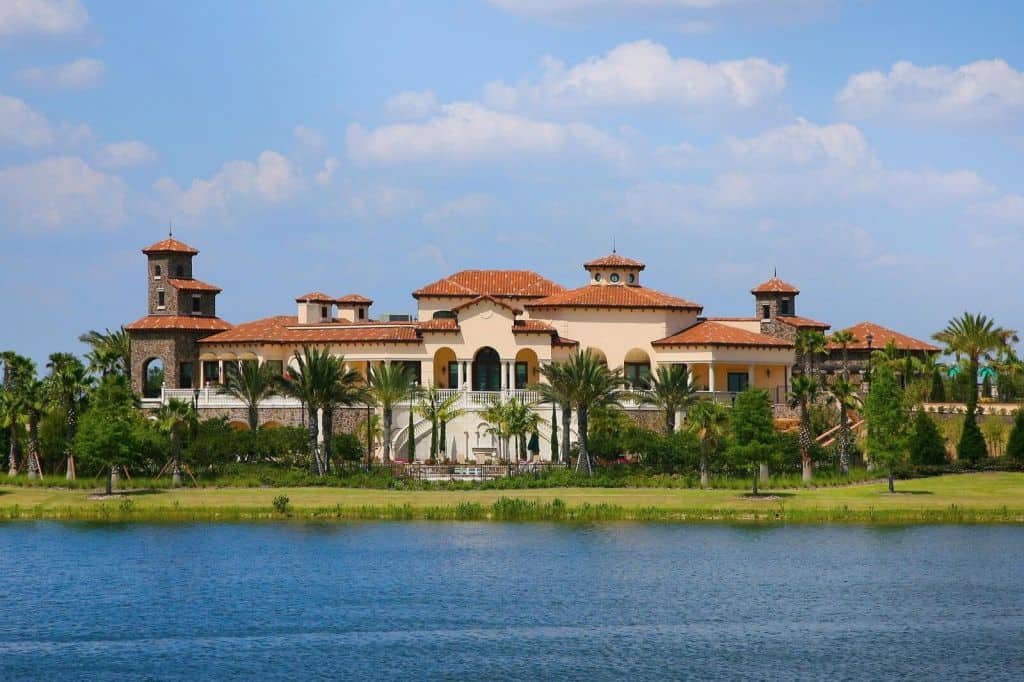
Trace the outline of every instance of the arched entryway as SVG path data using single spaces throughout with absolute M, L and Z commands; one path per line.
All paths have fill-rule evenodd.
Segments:
M 434 385 L 441 388 L 459 388 L 459 369 L 455 353 L 451 348 L 443 347 L 435 351 L 433 363 Z
M 472 365 L 472 390 L 477 391 L 497 391 L 501 389 L 501 361 L 498 352 L 490 347 L 483 347 L 475 354 Z
M 522 349 L 516 354 L 515 363 L 514 388 L 519 389 L 524 389 L 529 385 L 535 383 L 539 378 L 539 361 L 536 352 L 531 349 Z
M 637 389 L 644 389 L 649 388 L 649 380 L 651 373 L 651 363 L 650 358 L 646 351 L 638 348 L 634 348 L 627 352 L 624 358 L 623 369 L 625 378 L 631 387 Z
M 143 398 L 159 398 L 165 381 L 165 368 L 163 360 L 157 357 L 147 359 L 142 365 Z

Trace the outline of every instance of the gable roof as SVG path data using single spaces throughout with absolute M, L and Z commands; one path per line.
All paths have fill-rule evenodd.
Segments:
M 314 291 L 300 296 L 295 299 L 297 303 L 334 303 L 336 299 L 322 292 Z
M 414 298 L 427 297 L 465 297 L 488 296 L 504 298 L 538 298 L 562 291 L 564 287 L 532 271 L 522 270 L 462 270 L 416 290 L 412 294 Z
M 169 330 L 203 331 L 223 331 L 232 329 L 231 324 L 217 317 L 166 315 L 149 315 L 124 326 L 125 330 L 130 331 Z
M 158 253 L 181 253 L 189 255 L 196 255 L 200 252 L 193 247 L 170 237 L 142 249 L 142 253 L 148 255 Z
M 630 269 L 643 270 L 647 266 L 641 261 L 623 256 L 613 252 L 612 254 L 599 258 L 584 263 L 584 268 L 587 269 L 598 267 L 620 267 L 626 269 Z
M 781 280 L 777 276 L 773 276 L 772 278 L 758 285 L 751 290 L 752 294 L 769 293 L 800 294 L 799 289 L 793 285 Z
M 459 311 L 483 302 L 489 302 L 497 306 L 508 310 L 515 315 L 521 314 L 523 312 L 521 309 L 508 305 L 489 295 L 482 295 L 472 299 L 452 308 L 451 312 L 456 313 Z
M 784 316 L 779 314 L 775 319 L 798 329 L 811 329 L 826 330 L 832 327 L 830 324 L 803 317 L 791 315 Z
M 373 300 L 358 294 L 350 294 L 337 298 L 334 302 L 341 305 L 348 304 L 372 304 Z
M 586 285 L 579 288 L 561 292 L 524 304 L 528 308 L 559 308 L 582 307 L 626 308 L 651 308 L 702 311 L 702 305 L 651 289 L 639 286 L 609 285 Z
M 214 285 L 203 282 L 199 280 L 192 279 L 168 278 L 167 282 L 177 289 L 184 291 L 203 291 L 220 293 L 222 289 Z
M 705 320 L 675 334 L 652 342 L 652 346 L 723 346 L 776 348 L 787 349 L 795 347 L 793 343 L 783 339 L 749 331 L 722 323 Z
M 928 342 L 908 336 L 872 322 L 864 321 L 845 329 L 853 334 L 858 341 L 847 346 L 851 350 L 867 350 L 867 343 L 866 339 L 868 334 L 872 335 L 872 349 L 884 349 L 891 340 L 899 351 L 941 352 L 941 348 Z M 827 347 L 837 349 L 842 347 L 837 344 L 829 343 Z

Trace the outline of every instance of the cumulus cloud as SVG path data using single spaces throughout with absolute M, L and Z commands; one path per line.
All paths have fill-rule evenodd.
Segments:
M 0 37 L 37 36 L 57 37 L 82 32 L 89 24 L 88 13 L 78 0 L 6 0 L 0 3 Z
M 775 167 L 834 161 L 846 165 L 854 165 L 868 161 L 871 155 L 868 143 L 862 132 L 853 125 L 843 123 L 820 126 L 799 118 L 795 124 L 772 129 L 760 135 L 746 139 L 733 137 L 726 138 L 725 146 L 731 158 L 738 161 Z
M 143 165 L 153 162 L 157 157 L 156 152 L 144 143 L 136 140 L 130 140 L 107 144 L 102 147 L 97 154 L 96 163 L 101 167 L 115 169 Z
M 385 165 L 424 162 L 436 162 L 460 164 L 483 161 L 500 161 L 526 157 L 551 156 L 569 153 L 582 153 L 615 162 L 624 162 L 628 156 L 626 144 L 586 123 L 558 123 L 536 120 L 513 114 L 494 111 L 472 102 L 458 102 L 442 106 L 439 113 L 422 123 L 406 123 L 387 125 L 368 130 L 357 124 L 349 126 L 346 136 L 348 154 L 357 163 Z
M 385 104 L 385 111 L 391 118 L 406 119 L 420 119 L 435 113 L 438 109 L 438 102 L 434 91 L 428 90 L 424 91 L 403 91 L 389 98 Z
M 888 73 L 873 71 L 854 74 L 836 98 L 837 105 L 844 114 L 852 118 L 888 118 L 896 120 L 957 124 L 980 124 L 1019 120 L 1024 111 L 1024 74 L 1000 59 L 976 61 L 954 69 L 946 66 L 920 66 L 904 61 L 895 63 Z
M 776 99 L 784 90 L 786 83 L 786 67 L 757 58 L 709 63 L 687 58 L 674 58 L 665 46 L 646 40 L 619 45 L 602 57 L 594 57 L 571 67 L 549 57 L 545 62 L 543 74 L 537 82 L 525 81 L 515 85 L 494 81 L 485 87 L 484 102 L 501 109 L 530 108 L 568 110 L 663 106 L 694 110 L 747 110 Z
M 266 204 L 278 204 L 295 196 L 304 185 L 301 175 L 289 159 L 275 151 L 268 150 L 261 153 L 255 162 L 237 160 L 224 163 L 219 171 L 208 179 L 196 177 L 188 188 L 182 188 L 169 178 L 162 178 L 155 183 L 155 188 L 162 197 L 173 204 L 177 210 L 188 215 L 197 216 L 213 212 L 225 212 L 237 201 L 255 201 Z
M 82 158 L 65 156 L 46 158 L 23 165 L 0 169 L 0 211 L 5 217 L 2 223 L 24 231 L 51 231 L 66 227 L 81 226 L 110 228 L 119 226 L 125 221 L 127 191 L 122 179 L 93 169 Z
M 93 58 L 81 58 L 68 63 L 45 67 L 32 67 L 20 70 L 17 74 L 17 78 L 22 82 L 33 87 L 76 90 L 85 89 L 95 86 L 102 80 L 105 74 L 105 67 L 103 61 Z
M 0 146 L 44 147 L 53 144 L 55 140 L 55 133 L 46 117 L 33 110 L 23 101 L 17 98 L 0 94 Z

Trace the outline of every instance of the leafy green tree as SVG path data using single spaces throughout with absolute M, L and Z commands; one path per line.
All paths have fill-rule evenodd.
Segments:
M 576 470 L 589 476 L 593 476 L 593 463 L 588 446 L 588 428 L 590 411 L 597 407 L 618 406 L 624 381 L 621 368 L 609 369 L 599 356 L 590 349 L 575 351 L 564 366 L 571 401 L 576 410 L 579 435 L 579 454 Z
M 17 475 L 22 454 L 21 428 L 25 422 L 27 405 L 24 390 L 27 383 L 35 379 L 36 371 L 35 363 L 29 359 L 11 351 L 0 353 L 0 359 L 3 363 L 4 368 L 2 384 L 0 388 L 0 428 L 4 428 L 8 435 L 8 475 L 12 477 Z
M 697 400 L 696 389 L 692 382 L 688 369 L 685 365 L 677 364 L 659 365 L 654 375 L 648 378 L 650 390 L 636 394 L 640 403 L 657 406 L 665 414 L 665 433 L 673 433 L 676 428 L 676 413 L 687 408 Z
M 138 436 L 143 427 L 137 399 L 132 392 L 126 377 L 111 374 L 102 379 L 92 395 L 90 409 L 86 411 L 76 429 L 74 440 L 74 450 L 82 459 L 84 463 L 108 474 L 106 488 L 108 496 L 112 493 L 115 469 L 124 466 L 134 466 L 139 456 Z
M 916 465 L 943 465 L 946 461 L 946 451 L 945 442 L 934 420 L 922 410 L 918 410 L 911 429 L 908 441 L 908 446 L 911 462 Z
M 975 461 L 986 455 L 984 439 L 976 422 L 978 396 L 977 379 L 981 360 L 990 358 L 1009 344 L 1018 340 L 1015 331 L 997 326 L 993 320 L 983 315 L 966 313 L 950 321 L 945 329 L 935 334 L 933 338 L 945 346 L 946 352 L 966 359 L 966 372 L 968 384 L 966 412 L 963 431 L 958 448 L 958 458 L 967 461 Z
M 549 363 L 541 366 L 540 375 L 546 380 L 530 387 L 540 394 L 542 402 L 551 403 L 553 408 L 552 421 L 552 432 L 555 436 L 552 440 L 552 462 L 560 461 L 555 448 L 558 442 L 554 410 L 556 405 L 561 409 L 561 415 L 562 435 L 561 440 L 561 462 L 569 463 L 572 411 L 573 407 L 569 374 L 566 373 L 565 363 Z
M 550 457 L 550 461 L 554 463 L 558 462 L 559 458 L 558 429 L 557 412 L 557 405 L 553 401 L 551 404 L 551 415 L 550 424 L 551 428 L 550 439 L 550 446 L 551 450 Z
M 709 486 L 709 470 L 713 459 L 717 454 L 728 430 L 729 416 L 726 410 L 721 405 L 709 400 L 702 400 L 694 404 L 687 413 L 687 427 L 690 432 L 698 437 L 700 445 L 700 456 L 699 465 L 701 486 L 705 488 Z
M 166 403 L 160 406 L 154 413 L 158 430 L 169 438 L 172 461 L 172 487 L 178 487 L 182 485 L 182 462 L 181 457 L 183 441 L 195 429 L 197 421 L 196 414 L 191 404 L 185 401 L 175 399 L 171 399 Z
M 1024 410 L 1018 409 L 1014 415 L 1014 422 L 1009 437 L 1006 448 L 1006 455 L 1011 458 L 1017 461 L 1024 461 Z
M 620 456 L 626 452 L 626 444 L 635 426 L 634 422 L 626 413 L 619 409 L 602 407 L 593 409 L 589 426 L 589 445 L 591 454 L 598 458 L 609 459 Z
M 256 432 L 259 428 L 259 404 L 276 393 L 280 385 L 280 378 L 270 365 L 253 360 L 240 361 L 238 371 L 226 372 L 225 381 L 218 389 L 219 393 L 232 396 L 244 404 L 247 411 L 247 418 L 250 431 Z
M 699 466 L 700 456 L 700 441 L 696 435 L 685 429 L 671 434 L 664 434 L 656 432 L 639 430 L 635 432 L 639 437 L 634 437 L 635 442 L 629 447 L 640 455 L 640 461 L 644 467 L 659 473 L 676 474 L 693 471 Z
M 803 375 L 792 378 L 789 400 L 791 406 L 799 409 L 799 437 L 802 465 L 802 479 L 806 482 L 812 479 L 812 451 L 814 443 L 811 428 L 810 409 L 817 399 L 819 392 L 819 383 L 808 375 Z
M 21 391 L 21 397 L 28 434 L 27 441 L 28 446 L 27 461 L 28 479 L 36 479 L 40 477 L 40 448 L 39 425 L 47 411 L 49 404 L 48 385 L 33 376 L 22 384 Z
M 942 403 L 946 402 L 946 394 L 945 385 L 940 368 L 936 367 L 932 370 L 931 382 L 931 386 L 929 394 L 929 402 L 938 403 Z
M 414 409 L 410 406 L 408 415 L 407 438 L 407 462 L 412 464 L 415 460 L 415 452 L 416 444 L 414 426 L 414 418 L 415 414 Z
M 753 473 L 753 494 L 758 495 L 759 465 L 770 461 L 777 441 L 772 404 L 768 391 L 760 389 L 749 389 L 738 394 L 730 416 L 731 442 L 729 448 L 730 458 L 738 464 L 747 466 Z
M 47 364 L 50 373 L 46 380 L 50 387 L 53 402 L 63 410 L 66 420 L 66 436 L 67 450 L 64 454 L 66 459 L 66 476 L 68 480 L 76 479 L 76 472 L 74 456 L 74 445 L 79 415 L 84 406 L 86 397 L 89 391 L 95 384 L 81 360 L 69 353 L 52 353 Z
M 439 389 L 432 387 L 420 393 L 420 402 L 415 408 L 416 413 L 431 424 L 430 460 L 435 462 L 441 450 L 440 442 L 446 438 L 446 424 L 460 416 L 464 411 L 458 406 L 461 396 L 458 392 L 447 397 L 443 397 Z
M 112 374 L 117 374 L 130 379 L 131 356 L 130 351 L 130 342 L 127 332 L 122 328 L 115 331 L 106 329 L 102 332 L 92 330 L 79 336 L 79 341 L 88 344 L 91 348 L 86 355 L 90 371 L 97 373 L 102 377 Z
M 405 400 L 411 400 L 416 396 L 418 388 L 412 375 L 405 366 L 397 363 L 385 363 L 376 367 L 371 367 L 368 385 L 369 393 L 373 401 L 381 407 L 383 420 L 384 440 L 383 460 L 386 464 L 391 461 L 392 447 L 393 414 L 395 405 Z
M 904 407 L 904 397 L 891 367 L 883 365 L 877 372 L 873 371 L 871 389 L 868 394 L 865 406 L 865 413 L 867 421 L 867 442 L 870 458 L 875 462 L 887 468 L 889 489 L 890 493 L 894 492 L 894 469 L 906 457 L 906 415 Z

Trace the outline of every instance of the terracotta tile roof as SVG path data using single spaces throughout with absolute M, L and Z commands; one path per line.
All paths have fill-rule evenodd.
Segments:
M 798 329 L 811 329 L 826 330 L 832 327 L 830 324 L 803 317 L 790 315 L 785 316 L 780 315 L 775 318 L 779 321 Z
M 340 344 L 349 343 L 422 343 L 415 322 L 397 323 L 387 323 L 367 322 L 363 323 L 339 322 L 299 325 L 295 316 L 275 316 L 238 325 L 228 331 L 203 339 L 201 343 L 281 343 L 285 344 L 322 343 Z
M 710 321 L 739 322 L 754 322 L 759 321 L 759 318 L 753 317 L 733 316 L 735 317 L 725 316 L 717 316 L 713 317 L 706 317 L 705 320 Z
M 702 321 L 682 331 L 668 337 L 652 342 L 653 346 L 725 346 L 779 348 L 793 348 L 795 344 L 784 339 L 747 331 L 739 328 L 712 321 Z
M 586 269 L 600 267 L 622 267 L 622 268 L 643 270 L 646 266 L 643 262 L 614 253 L 612 254 L 586 262 L 583 267 Z
M 930 343 L 905 335 L 872 322 L 864 321 L 848 328 L 843 331 L 850 331 L 858 340 L 847 347 L 851 350 L 867 350 L 867 343 L 866 339 L 868 334 L 872 334 L 872 349 L 884 349 L 891 340 L 899 351 L 941 352 L 941 348 Z M 833 349 L 839 349 L 840 345 L 829 343 L 828 348 Z
M 557 330 L 553 327 L 539 320 L 516 320 L 512 327 L 513 333 L 542 333 L 557 334 Z
M 557 335 L 552 338 L 552 347 L 574 347 L 579 346 L 579 341 L 563 337 Z
M 168 278 L 167 282 L 177 289 L 184 291 L 196 291 L 221 292 L 222 289 L 214 285 L 210 284 L 194 279 L 190 279 Z
M 222 319 L 215 317 L 160 315 L 149 315 L 124 326 L 127 331 L 167 330 L 223 331 L 232 329 L 232 325 Z
M 458 321 L 453 318 L 438 318 L 422 321 L 417 323 L 417 328 L 421 330 L 432 331 L 459 331 Z
M 644 287 L 617 285 L 586 285 L 579 288 L 555 294 L 524 304 L 528 308 L 601 307 L 608 308 L 651 308 L 693 310 L 698 312 L 703 309 L 699 304 Z
M 297 303 L 334 303 L 335 299 L 322 292 L 316 291 L 299 296 L 295 299 Z
M 335 298 L 335 303 L 342 304 L 372 304 L 373 300 L 358 294 L 349 294 L 336 299 Z
M 415 299 L 422 296 L 437 297 L 446 297 L 489 296 L 504 298 L 538 298 L 563 291 L 563 287 L 532 271 L 514 270 L 463 270 L 414 291 L 412 295 Z
M 173 238 L 167 238 L 142 249 L 142 253 L 147 255 L 157 253 L 181 253 L 191 255 L 196 255 L 200 252 L 195 248 Z
M 452 308 L 451 309 L 452 312 L 457 312 L 482 302 L 490 302 L 498 306 L 506 309 L 517 315 L 522 314 L 523 310 L 506 304 L 489 295 L 482 295 Z
M 750 290 L 752 294 L 767 293 L 777 293 L 800 294 L 799 289 L 793 285 L 781 280 L 776 275 Z

